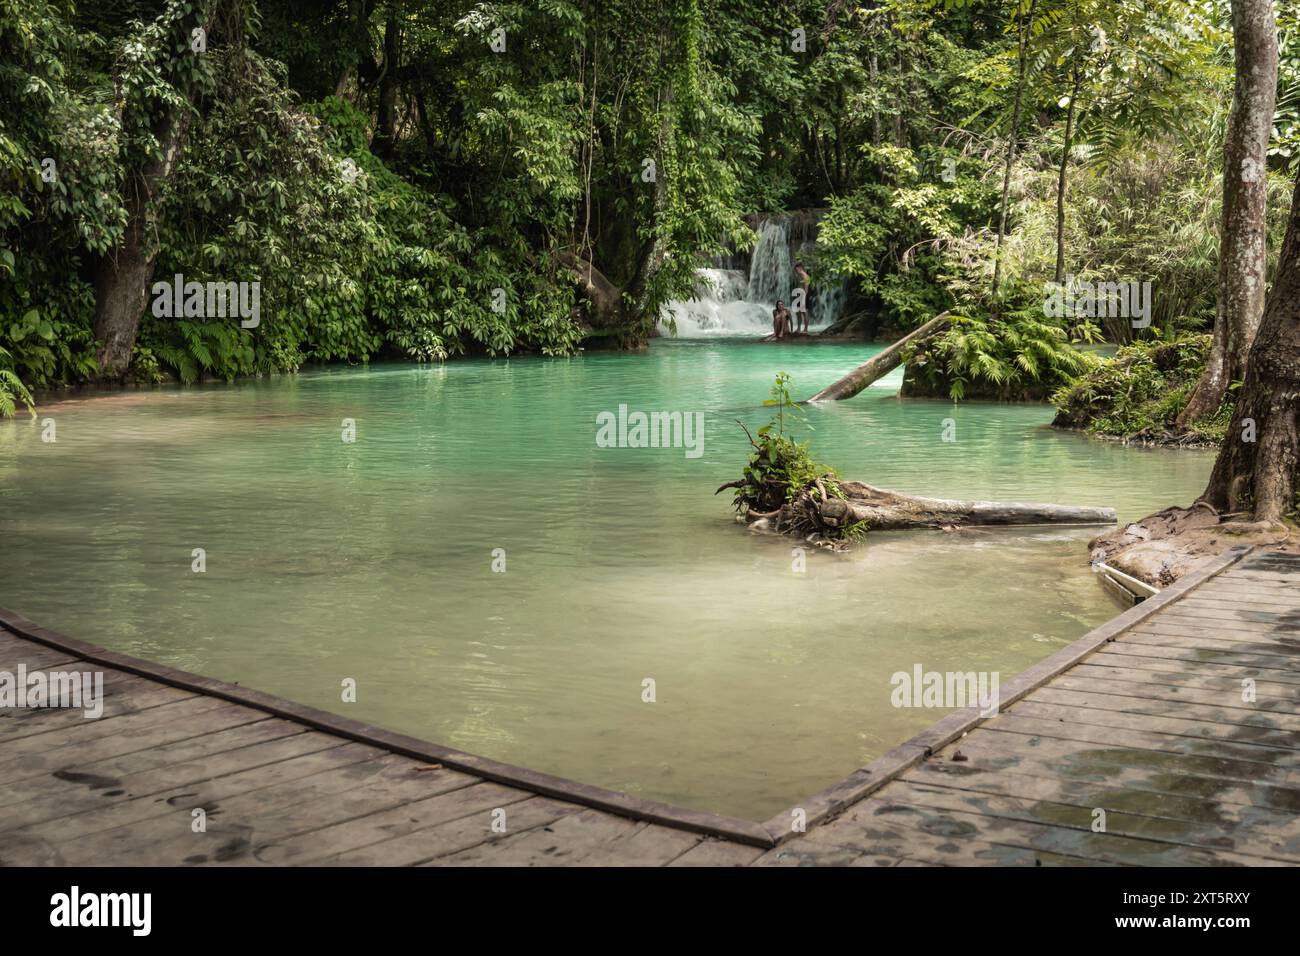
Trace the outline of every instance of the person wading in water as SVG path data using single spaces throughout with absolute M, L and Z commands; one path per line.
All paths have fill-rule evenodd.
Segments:
M 801 261 L 795 263 L 795 269 L 802 294 L 796 303 L 795 330 L 807 334 L 809 325 L 808 300 L 810 281 L 810 275 L 805 269 Z

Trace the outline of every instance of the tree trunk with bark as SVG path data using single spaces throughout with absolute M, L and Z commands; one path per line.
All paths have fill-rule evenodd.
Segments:
M 372 151 L 381 158 L 390 158 L 394 150 L 396 123 L 396 109 L 399 75 L 399 65 L 401 41 L 401 3 L 397 0 L 391 0 L 385 26 L 382 67 L 379 82 L 379 91 L 376 127 L 371 143 Z
M 839 380 L 815 394 L 806 402 L 813 403 L 851 398 L 897 367 L 902 361 L 904 351 L 910 345 L 919 343 L 948 328 L 949 321 L 945 312 L 903 337 Z
M 1029 9 L 1022 21 L 1018 33 L 1018 77 L 1014 99 L 1011 126 L 1009 132 L 999 213 L 999 224 L 995 243 L 992 291 L 993 308 L 996 315 L 1001 276 L 1003 239 L 1007 229 L 1010 185 L 1016 150 L 1027 70 L 1030 32 L 1038 0 L 1032 0 Z
M 1176 423 L 1181 428 L 1217 412 L 1232 380 L 1241 379 L 1264 308 L 1266 273 L 1266 162 L 1276 97 L 1279 49 L 1271 0 L 1232 0 L 1232 12 L 1236 79 L 1225 144 L 1223 216 L 1217 283 L 1217 307 L 1212 346 L 1204 373 Z
M 1196 567 L 1202 559 L 1222 553 L 1230 544 L 1257 545 L 1279 550 L 1300 551 L 1300 532 L 1289 518 L 1297 506 L 1297 471 L 1300 467 L 1300 176 L 1298 180 L 1278 270 L 1249 359 L 1233 417 L 1205 492 L 1192 508 L 1171 507 L 1090 542 L 1094 557 L 1161 588 Z
M 191 48 L 194 29 L 199 28 L 210 34 L 219 0 L 210 0 L 187 11 L 178 11 L 168 29 L 166 47 L 172 58 L 162 68 L 163 78 L 172 83 L 184 99 L 180 105 L 126 102 L 122 110 L 150 109 L 159 111 L 151 130 L 159 146 L 157 154 L 148 156 L 126 171 L 123 199 L 128 218 L 120 243 L 97 260 L 94 274 L 95 304 L 93 323 L 100 379 L 120 380 L 127 372 L 154 271 L 158 250 L 156 240 L 162 189 L 175 173 L 187 138 L 199 89 L 199 71 L 179 58 L 205 56 Z
M 1248 510 L 1256 523 L 1272 525 L 1296 508 L 1297 470 L 1300 465 L 1300 174 L 1298 178 L 1287 231 L 1276 276 L 1261 323 L 1250 351 L 1244 382 L 1238 394 L 1233 418 L 1202 500 L 1223 515 Z
M 1064 284 L 1065 268 L 1065 203 L 1068 173 L 1068 165 L 1072 144 L 1078 96 L 1082 78 L 1081 65 L 1076 65 L 1073 75 L 1073 81 L 1065 129 L 1058 178 L 1056 203 L 1057 209 L 1055 282 L 1059 285 Z

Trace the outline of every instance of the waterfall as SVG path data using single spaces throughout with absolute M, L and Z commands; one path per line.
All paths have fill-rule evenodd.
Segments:
M 783 300 L 788 307 L 791 302 L 791 292 L 796 284 L 791 261 L 789 243 L 789 220 L 785 216 L 776 221 L 764 220 L 758 228 L 758 241 L 751 254 L 747 297 L 749 301 L 775 304 L 778 299 Z
M 810 328 L 824 328 L 832 324 L 843 312 L 848 293 L 847 283 L 843 278 L 824 283 L 811 293 L 810 318 Z
M 792 218 L 788 213 L 764 218 L 756 225 L 757 241 L 748 256 L 748 271 L 744 270 L 744 253 L 715 258 L 714 267 L 697 269 L 693 298 L 668 302 L 659 323 L 660 334 L 671 335 L 667 319 L 674 320 L 678 338 L 729 336 L 761 337 L 772 332 L 772 312 L 778 299 L 791 306 L 793 290 L 799 286 L 792 266 L 798 256 L 812 251 L 815 222 L 805 215 L 799 217 L 795 230 L 799 246 L 792 241 Z M 815 282 L 809 298 L 810 329 L 825 328 L 837 318 L 843 309 L 847 291 L 844 280 Z
M 696 271 L 696 288 L 692 299 L 671 301 L 664 308 L 675 322 L 679 338 L 726 335 L 743 335 L 760 336 L 772 331 L 771 307 L 747 300 L 748 278 L 742 270 L 707 268 Z M 662 317 L 659 324 L 661 334 L 670 334 L 666 323 Z

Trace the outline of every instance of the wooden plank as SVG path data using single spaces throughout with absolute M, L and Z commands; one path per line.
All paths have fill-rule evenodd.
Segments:
M 1037 736 L 987 726 L 979 730 L 981 734 L 999 735 L 994 741 L 1004 755 L 1009 757 L 1040 749 L 1048 739 L 1072 749 L 1079 759 L 1101 763 L 1167 769 L 1182 769 L 1187 772 L 1244 782 L 1269 782 L 1280 786 L 1297 787 L 1295 771 L 1289 767 L 1205 753 L 1187 753 L 1180 750 L 1157 750 L 1144 746 L 1106 745 L 1106 741 L 1068 739 L 1059 737 Z M 1124 734 L 1120 731 L 1110 731 L 1116 738 Z M 1077 735 L 1085 736 L 1081 729 Z
M 1255 853 L 1259 849 L 1248 849 L 1253 843 L 1234 846 L 1234 839 L 1254 840 L 1255 834 L 1266 834 L 1269 841 L 1286 840 L 1291 848 L 1300 846 L 1300 814 L 1273 810 L 1244 803 L 1221 802 L 1198 795 L 1173 794 L 1115 785 L 1112 781 L 1035 775 L 1006 770 L 1000 772 L 970 775 L 954 774 L 940 761 L 928 761 L 910 770 L 900 779 L 909 782 L 1023 799 L 1065 804 L 1090 811 L 1097 808 L 1163 820 L 1216 828 L 1210 835 L 1212 846 Z
M 1279 594 L 1265 595 L 1261 594 L 1247 595 L 1231 592 L 1195 592 L 1179 603 L 1183 611 L 1203 608 L 1209 610 L 1243 611 L 1258 610 L 1281 615 L 1294 614 L 1300 617 L 1300 600 L 1289 601 Z
M 1233 608 L 1222 608 L 1184 601 L 1160 615 L 1164 620 L 1196 626 L 1217 627 L 1245 631 L 1260 629 L 1275 630 L 1294 634 L 1298 631 L 1294 612 L 1285 610 L 1278 612 L 1267 610 L 1255 605 L 1244 605 Z
M 1249 654 L 1175 647 L 1158 647 L 1150 645 L 1135 645 L 1125 641 L 1112 643 L 1109 651 L 1113 653 L 1196 662 L 1221 663 L 1255 667 L 1270 671 L 1275 670 L 1293 674 L 1300 673 L 1300 662 L 1269 655 Z
M 1069 708 L 1085 708 L 1089 710 L 1109 710 L 1134 715 L 1191 720 L 1213 725 L 1240 742 L 1253 742 L 1294 748 L 1300 745 L 1300 718 L 1288 718 L 1246 715 L 1257 723 L 1241 723 L 1243 711 L 1178 702 L 1151 700 L 1146 698 L 1074 691 L 1050 686 L 1035 693 L 1034 702 L 1041 704 L 1059 704 Z
M 477 845 L 469 849 L 430 860 L 421 866 L 453 866 L 476 865 L 558 866 L 569 865 L 592 866 L 658 866 L 667 864 L 699 843 L 702 836 L 680 830 L 630 820 L 593 810 L 565 815 L 551 824 Z
M 1102 726 L 1058 719 L 1045 720 L 1019 716 L 1008 712 L 986 723 L 981 731 L 1017 733 L 1030 738 L 1042 737 L 1174 754 L 1206 756 L 1243 765 L 1235 771 L 1248 774 L 1261 772 L 1256 765 L 1265 765 L 1272 770 L 1291 773 L 1296 785 L 1300 786 L 1300 752 L 1247 744 L 1239 744 L 1217 739 L 1203 739 L 1167 733 Z
M 304 731 L 291 725 L 288 733 L 267 720 L 238 730 L 256 732 L 266 740 L 205 755 L 183 763 L 171 764 L 120 777 L 84 774 L 74 781 L 54 780 L 56 784 L 75 783 L 76 787 L 50 787 L 37 794 L 34 798 L 0 808 L 0 831 L 10 830 L 107 805 L 112 801 L 123 801 L 171 789 L 179 785 L 196 783 L 230 773 L 336 745 L 337 741 L 327 735 Z
M 1234 650 L 1249 652 L 1293 657 L 1300 648 L 1300 635 L 1270 627 L 1251 629 L 1224 629 L 1204 627 L 1190 628 L 1169 620 L 1155 620 L 1125 634 L 1122 643 L 1162 637 L 1184 640 L 1192 646 L 1219 648 L 1225 643 L 1239 646 Z
M 300 865 L 338 854 L 367 847 L 393 837 L 403 837 L 447 823 L 474 816 L 490 824 L 493 809 L 506 809 L 508 819 L 509 805 L 529 799 L 531 795 L 525 791 L 488 782 L 472 782 L 468 785 L 422 799 L 406 801 L 328 826 L 317 828 L 288 837 L 271 836 L 270 842 L 261 842 L 266 828 L 260 819 L 255 822 L 259 829 L 259 840 L 255 855 L 256 862 L 272 865 Z
M 889 805 L 869 804 L 865 801 L 854 806 L 849 813 L 809 831 L 806 836 L 769 851 L 755 863 L 760 866 L 808 866 L 895 865 L 906 859 L 931 865 L 952 866 L 1096 866 L 1096 862 L 1085 857 L 1043 851 L 980 838 L 960 828 L 911 826 Z M 863 806 L 870 806 L 870 812 L 862 813 Z
M 1193 610 L 1177 614 L 1170 612 L 1140 625 L 1145 629 L 1192 636 L 1229 637 L 1294 636 L 1294 631 L 1272 622 L 1240 619 L 1232 620 L 1200 616 Z
M 120 786 L 120 778 L 175 764 L 182 764 L 201 757 L 206 757 L 284 736 L 302 733 L 304 729 L 289 721 L 264 718 L 240 726 L 140 752 L 126 754 L 84 764 L 75 771 L 57 771 L 52 776 L 8 782 L 0 786 L 0 807 L 27 800 L 40 799 L 83 785 L 95 790 L 112 791 Z
M 64 728 L 12 739 L 0 739 L 0 780 L 6 777 L 5 769 L 10 763 L 29 755 L 49 752 L 103 738 L 142 730 L 164 724 L 176 724 L 189 714 L 198 714 L 218 708 L 238 706 L 212 698 L 193 696 L 143 711 L 138 711 L 118 716 L 114 719 L 82 720 Z
M 1041 696 L 1039 691 L 1033 698 L 1017 702 L 1005 716 L 1034 719 L 1046 722 L 1075 723 L 1102 728 L 1116 728 L 1128 731 L 1144 731 L 1185 737 L 1195 740 L 1213 740 L 1249 747 L 1259 747 L 1293 755 L 1300 754 L 1300 734 L 1247 728 L 1244 736 L 1240 726 L 1181 716 L 1175 717 L 1128 713 L 1112 708 L 1095 708 L 1079 702 L 1063 704 Z
M 420 865 L 427 866 L 453 866 L 476 865 L 503 866 L 534 866 L 581 865 L 585 856 L 612 843 L 624 842 L 648 824 L 593 810 L 584 811 L 559 818 L 555 823 L 537 829 L 509 835 L 502 839 L 478 845 L 463 851 L 439 857 Z
M 1196 637 L 1180 634 L 1152 631 L 1135 630 L 1126 636 L 1122 643 L 1127 646 L 1144 645 L 1186 648 L 1216 652 L 1246 653 L 1294 660 L 1300 656 L 1300 643 L 1289 645 L 1282 640 Z M 1285 669 L 1286 664 L 1274 664 L 1275 669 Z
M 68 670 L 86 664 L 75 655 L 63 650 L 36 645 L 20 640 L 5 632 L 5 639 L 0 644 L 0 671 L 4 671 L 17 675 L 19 665 L 25 665 L 27 673 L 50 670 Z
M 714 838 L 707 838 L 667 864 L 670 867 L 732 867 L 747 866 L 753 863 L 765 853 L 763 849 L 739 844 Z
M 1267 634 L 1294 637 L 1297 633 L 1293 622 L 1287 621 L 1287 616 L 1243 608 L 1238 611 L 1212 610 L 1190 605 L 1183 609 L 1172 609 L 1156 618 L 1142 623 L 1144 627 L 1176 627 L 1193 633 L 1206 632 L 1210 636 L 1223 631 L 1232 634 Z
M 899 780 L 868 800 L 877 809 L 905 807 L 899 814 L 900 822 L 914 821 L 921 826 L 949 825 L 963 833 L 1014 833 L 1013 844 L 1107 861 L 1146 865 L 1282 865 L 1300 860 L 1300 854 L 1267 840 L 1268 853 L 1247 853 L 1213 842 L 1225 838 L 1221 830 L 1184 822 L 1127 814 L 1120 811 L 1106 813 L 1106 832 L 1094 832 L 1092 808 L 964 791 Z M 873 808 L 863 808 L 859 816 Z
M 1255 601 L 1276 604 L 1288 607 L 1300 608 L 1300 598 L 1294 597 L 1289 589 L 1250 584 L 1233 578 L 1224 577 L 1197 589 L 1195 597 L 1200 600 L 1237 601 L 1249 603 Z
M 339 824 L 407 805 L 426 798 L 465 789 L 480 783 L 474 777 L 446 769 L 424 770 L 419 763 L 398 755 L 384 754 L 370 760 L 218 801 L 210 813 L 208 831 L 192 839 L 184 819 L 171 821 L 176 828 L 162 838 L 143 843 L 138 839 L 128 842 L 127 858 L 134 864 L 167 865 L 260 865 L 279 853 L 275 845 Z M 102 834 L 106 840 L 118 839 L 115 833 Z
M 1233 575 L 1234 579 L 1264 585 L 1293 585 L 1295 578 L 1294 573 L 1290 571 L 1270 570 L 1254 567 L 1242 567 Z
M 1150 681 L 1165 684 L 1225 690 L 1232 686 L 1240 688 L 1242 679 L 1249 678 L 1259 687 L 1269 686 L 1271 694 L 1300 693 L 1300 676 L 1277 671 L 1264 672 L 1257 668 L 1201 662 L 1189 662 L 1157 658 L 1148 658 L 1132 654 L 1109 655 L 1105 652 L 1099 652 L 1087 661 L 1071 669 L 1070 675 L 1089 676 L 1104 679 L 1112 677 L 1140 682 Z
M 637 866 L 666 866 L 702 842 L 704 836 L 657 825 L 649 824 L 625 839 L 617 839 L 595 847 L 580 857 L 579 864 L 587 867 Z
M 1266 808 L 1300 813 L 1300 790 L 1283 778 L 1269 779 L 1264 776 L 1247 780 L 1222 774 L 1220 766 L 1210 759 L 1119 748 L 1100 748 L 1085 743 L 1044 738 L 1030 748 L 995 731 L 980 731 L 965 738 L 959 747 L 967 759 L 961 763 L 935 757 L 954 774 L 996 773 L 1007 770 L 1048 777 L 1079 777 L 1100 781 L 1126 781 L 1124 786 L 1185 795 L 1211 795 L 1218 802 L 1246 802 Z
M 153 724 L 140 727 L 130 726 L 130 715 L 104 725 L 108 733 L 101 733 L 57 747 L 43 750 L 32 749 L 31 741 L 40 742 L 57 735 L 49 734 L 25 739 L 14 744 L 28 742 L 28 752 L 0 764 L 0 778 L 9 783 L 64 771 L 75 771 L 85 767 L 92 767 L 105 760 L 153 750 L 267 719 L 265 715 L 251 709 L 210 698 L 198 697 L 176 703 L 173 707 L 157 708 L 133 716 L 147 716 L 154 720 Z M 153 714 L 159 710 L 173 711 L 166 721 L 159 724 Z M 0 758 L 7 755 L 8 747 L 0 747 Z M 188 706 L 188 710 L 177 712 L 173 709 Z M 86 730 L 99 729 L 87 726 Z
M 900 858 L 883 852 L 878 855 L 870 855 L 868 851 L 851 846 L 843 846 L 801 838 L 787 843 L 762 855 L 751 865 L 761 867 L 848 867 L 864 860 L 874 866 L 897 866 Z
M 411 792 L 394 797 L 386 790 L 393 781 L 409 779 L 415 765 L 406 758 L 387 754 L 353 762 L 222 799 L 218 794 L 231 790 L 229 786 L 183 793 L 168 801 L 165 813 L 73 840 L 59 840 L 56 847 L 69 863 L 88 863 L 96 859 L 113 859 L 117 865 L 258 865 L 260 851 L 276 838 L 287 839 L 298 834 L 410 801 Z M 422 797 L 468 786 L 472 781 L 449 770 L 441 780 L 436 772 L 423 777 Z M 196 834 L 191 827 L 192 810 L 201 807 L 207 814 L 207 830 Z M 294 760 L 284 760 L 259 769 L 292 765 Z
M 424 863 L 487 843 L 552 824 L 562 817 L 582 811 L 579 805 L 531 795 L 528 799 L 506 805 L 505 832 L 493 831 L 493 815 L 480 813 L 315 861 L 313 865 L 338 866 L 410 866 Z M 761 849 L 723 841 L 706 840 L 717 845 L 742 849 L 752 854 L 751 859 L 762 853 Z
M 139 678 L 134 677 L 104 684 L 103 714 L 94 721 L 98 723 L 123 715 L 198 696 L 191 692 L 164 686 Z M 80 710 L 58 709 L 0 711 L 0 746 L 17 739 L 85 725 L 90 722 Z
M 107 849 L 114 852 L 132 841 L 150 843 L 170 825 L 160 819 L 182 815 L 184 828 L 189 826 L 190 812 L 195 808 L 223 812 L 225 800 L 240 798 L 255 800 L 266 812 L 284 804 L 304 801 L 318 794 L 323 780 L 340 789 L 358 785 L 355 765 L 390 756 L 375 748 L 351 742 L 290 756 L 285 759 L 198 782 L 188 782 L 163 791 L 61 817 L 24 828 L 21 832 L 52 844 L 82 839 L 106 831 L 113 831 Z M 127 831 L 133 823 L 148 823 L 136 831 Z
M 1260 714 L 1297 716 L 1297 707 L 1288 697 L 1260 697 L 1256 701 L 1248 703 L 1241 700 L 1241 688 L 1216 691 L 1195 687 L 1184 687 L 1168 685 L 1154 681 L 1141 683 L 1116 679 L 1101 680 L 1089 677 L 1078 677 L 1068 674 L 1057 679 L 1052 685 L 1058 688 L 1093 692 L 1122 694 L 1160 700 L 1196 703 L 1241 710 L 1248 714 Z

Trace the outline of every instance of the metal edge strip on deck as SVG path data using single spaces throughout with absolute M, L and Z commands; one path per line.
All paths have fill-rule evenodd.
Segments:
M 31 641 L 68 652 L 80 659 L 261 710 L 346 739 L 369 744 L 407 757 L 437 763 L 492 781 L 618 815 L 764 848 L 772 848 L 799 834 L 790 825 L 789 811 L 760 823 L 657 802 L 478 756 L 370 725 L 272 695 L 120 653 L 49 630 L 8 609 L 0 608 L 0 626 Z M 800 802 L 807 827 L 826 821 L 988 719 L 977 706 L 955 712 L 836 783 Z M 1253 549 L 1238 545 L 1142 603 L 1122 613 L 1018 675 L 999 690 L 998 712 L 1050 681 L 1139 622 L 1155 614 L 1245 557 Z
M 120 653 L 49 630 L 8 609 L 0 607 L 0 626 L 28 640 L 64 651 L 77 658 L 155 680 L 160 683 L 223 699 L 294 721 L 314 729 L 423 761 L 437 763 L 490 781 L 622 816 L 764 848 L 775 845 L 766 830 L 757 822 L 661 803 L 474 755 L 310 707 L 280 697 Z
M 1170 586 L 1120 614 L 1026 670 L 999 689 L 997 709 L 986 717 L 978 706 L 956 710 L 916 736 L 791 809 L 775 815 L 763 824 L 776 846 L 802 834 L 791 826 L 795 809 L 801 811 L 804 828 L 828 821 L 920 762 L 1064 672 L 1145 619 L 1155 615 L 1247 556 L 1254 548 L 1240 544 L 1211 559 Z

